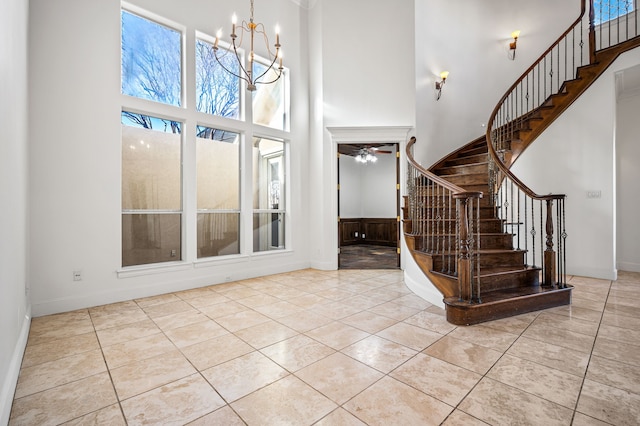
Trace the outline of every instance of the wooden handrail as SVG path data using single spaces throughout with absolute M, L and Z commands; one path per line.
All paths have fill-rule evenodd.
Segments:
M 406 155 L 409 163 L 423 175 L 427 177 L 439 185 L 450 191 L 451 191 L 453 197 L 458 199 L 463 198 L 482 198 L 483 194 L 481 191 L 468 191 L 434 174 L 423 167 L 414 159 L 412 151 L 413 146 L 416 142 L 416 137 L 411 137 L 406 147 Z
M 502 106 L 508 98 L 527 77 L 546 57 L 557 45 L 558 47 L 565 38 L 576 26 L 582 22 L 586 11 L 586 2 L 589 1 L 591 5 L 593 0 L 580 0 L 581 4 L 581 11 L 579 16 L 571 25 L 528 69 L 514 82 L 500 99 L 493 111 L 488 121 L 486 137 L 489 153 L 494 162 L 504 174 L 510 179 L 525 193 L 530 197 L 537 200 L 561 199 L 565 198 L 565 194 L 559 194 L 539 195 L 532 190 L 513 174 L 498 156 L 493 145 L 492 134 L 493 124 Z M 589 43 L 590 52 L 595 48 Z M 592 24 L 590 24 L 590 33 L 592 30 Z

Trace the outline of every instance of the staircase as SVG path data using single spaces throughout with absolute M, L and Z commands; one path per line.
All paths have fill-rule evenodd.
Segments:
M 557 118 L 624 52 L 640 45 L 636 12 L 606 16 L 619 16 L 613 20 L 596 25 L 598 12 L 593 6 L 593 0 L 584 0 L 579 17 L 511 87 L 501 99 L 490 117 L 487 133 L 450 154 L 428 169 L 424 169 L 413 159 L 412 150 L 416 141 L 414 137 L 407 146 L 408 168 L 408 195 L 404 197 L 403 228 L 406 242 L 414 259 L 428 278 L 443 295 L 448 321 L 457 325 L 468 325 L 571 303 L 571 286 L 566 283 L 565 240 L 567 236 L 564 210 L 565 196 L 561 194 L 538 195 L 511 173 L 510 168 L 527 147 Z M 597 4 L 602 9 L 604 0 Z M 621 35 L 619 28 L 627 29 Z

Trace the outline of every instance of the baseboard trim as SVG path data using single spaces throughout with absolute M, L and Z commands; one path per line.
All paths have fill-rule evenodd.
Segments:
M 29 333 L 31 318 L 31 310 L 28 306 L 23 322 L 18 340 L 16 343 L 12 357 L 7 371 L 7 375 L 1 388 L 0 399 L 1 408 L 0 413 L 0 424 L 8 424 L 20 370 L 27 342 Z
M 629 262 L 618 262 L 617 267 L 618 271 L 639 272 L 640 272 L 640 265 L 639 263 Z

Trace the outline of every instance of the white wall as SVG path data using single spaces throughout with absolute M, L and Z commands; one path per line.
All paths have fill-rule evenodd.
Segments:
M 27 297 L 27 241 L 28 191 L 27 154 L 28 150 L 27 117 L 27 36 L 28 2 L 20 0 L 7 0 L 0 3 L 0 127 L 2 134 L 0 141 L 0 197 L 2 204 L 0 211 L 0 223 L 2 227 L 0 244 L 0 424 L 7 424 L 29 327 L 30 309 Z
M 414 0 L 391 1 L 383 0 L 324 0 L 315 3 L 310 10 L 311 91 L 312 111 L 310 134 L 311 181 L 310 186 L 311 223 L 314 224 L 310 238 L 312 266 L 323 269 L 337 269 L 337 202 L 335 194 L 335 185 L 337 173 L 336 148 L 326 127 L 414 126 L 415 118 L 414 36 Z
M 29 254 L 32 262 L 31 285 L 34 316 L 210 284 L 307 267 L 309 263 L 307 244 L 307 196 L 303 186 L 307 169 L 306 145 L 308 124 L 308 74 L 303 32 L 306 12 L 289 0 L 275 0 L 267 7 L 256 6 L 256 19 L 271 29 L 279 22 L 286 65 L 290 68 L 292 101 L 289 199 L 291 215 L 287 221 L 291 237 L 290 251 L 219 260 L 208 263 L 193 263 L 195 250 L 191 246 L 191 258 L 181 264 L 136 274 L 118 274 L 121 260 L 120 243 L 120 107 L 120 1 L 88 2 L 80 0 L 32 0 L 30 18 L 30 126 L 31 231 Z M 228 28 L 234 8 L 240 17 L 248 17 L 248 6 L 230 0 L 215 2 L 155 0 L 134 0 L 134 4 L 185 26 L 187 33 L 187 49 L 193 49 L 194 30 L 213 33 L 220 27 Z M 82 269 L 83 281 L 72 281 L 72 270 Z M 193 192 L 186 191 L 185 198 L 195 200 Z M 185 179 L 195 178 L 187 173 Z
M 364 164 L 356 162 L 352 156 L 340 155 L 340 207 L 339 216 L 345 218 L 393 218 L 397 216 L 396 203 L 396 159 L 395 154 L 377 154 L 377 162 Z M 381 148 L 393 151 L 394 146 Z
M 638 143 L 640 132 L 640 123 L 638 119 L 640 108 L 640 87 L 636 87 L 632 92 L 621 93 L 616 106 L 617 115 L 616 136 L 616 166 L 617 200 L 616 206 L 617 216 L 617 270 L 633 271 L 640 272 L 640 227 L 638 223 L 640 208 L 640 192 L 637 185 L 640 180 L 640 143 Z
M 563 1 L 547 0 L 532 1 L 524 0 L 460 0 L 454 1 L 422 0 L 415 2 L 416 38 L 415 48 L 417 117 L 416 128 L 416 158 L 427 168 L 453 150 L 484 134 L 487 121 L 498 100 L 513 83 L 569 26 L 579 16 L 580 0 Z M 515 61 L 509 60 L 507 56 L 511 31 L 521 30 Z M 435 101 L 434 82 L 439 79 L 439 73 L 446 70 L 450 72 L 439 101 Z M 388 33 L 393 34 L 396 29 L 394 25 Z
M 616 279 L 616 183 L 615 158 L 616 110 L 615 73 L 640 63 L 640 48 L 622 55 L 588 90 L 527 149 L 513 167 L 514 172 L 533 190 L 539 194 L 556 193 L 566 194 L 566 222 L 568 237 L 566 241 L 567 273 L 607 279 Z M 587 198 L 587 191 L 601 191 L 601 198 Z M 637 121 L 637 108 L 620 114 L 622 119 L 627 112 Z M 624 185 L 634 185 L 637 198 L 637 180 L 630 180 Z M 619 177 L 625 180 L 631 176 L 625 174 Z

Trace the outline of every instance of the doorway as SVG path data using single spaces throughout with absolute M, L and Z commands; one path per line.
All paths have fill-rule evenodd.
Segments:
M 338 215 L 338 269 L 398 269 L 400 265 L 399 241 L 400 193 L 400 184 L 399 143 L 339 143 L 337 147 L 338 155 L 337 197 Z

